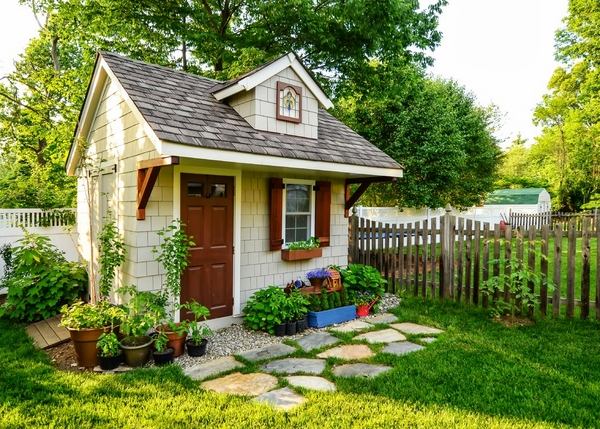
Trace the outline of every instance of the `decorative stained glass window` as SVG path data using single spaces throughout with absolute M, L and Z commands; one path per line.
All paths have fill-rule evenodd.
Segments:
M 301 122 L 302 110 L 302 92 L 300 87 L 282 82 L 277 82 L 277 91 L 278 95 L 277 100 L 277 119 L 294 122 Z

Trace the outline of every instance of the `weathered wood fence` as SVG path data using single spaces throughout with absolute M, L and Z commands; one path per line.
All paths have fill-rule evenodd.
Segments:
M 568 229 L 570 223 L 574 222 L 576 231 L 582 231 L 584 221 L 589 218 L 591 232 L 595 231 L 600 217 L 600 213 L 597 209 L 590 213 L 576 213 L 554 212 L 550 212 L 535 214 L 517 213 L 511 212 L 508 220 L 513 229 L 516 228 L 527 229 L 533 224 L 538 230 L 544 225 L 550 225 L 550 229 L 555 229 L 556 226 L 560 225 L 563 231 Z
M 543 315 L 552 314 L 555 318 L 562 314 L 570 318 L 574 317 L 577 310 L 581 318 L 587 318 L 592 307 L 596 318 L 600 319 L 600 255 L 597 243 L 600 239 L 600 221 L 596 219 L 596 225 L 592 226 L 592 219 L 584 218 L 580 232 L 576 230 L 576 221 L 572 219 L 565 230 L 560 223 L 553 230 L 547 224 L 537 228 L 532 224 L 526 229 L 513 228 L 509 225 L 505 228 L 455 217 L 448 213 L 439 219 L 398 225 L 384 224 L 355 216 L 351 216 L 349 231 L 349 262 L 367 264 L 376 267 L 388 280 L 388 290 L 392 292 L 407 291 L 415 296 L 453 300 L 470 304 L 488 306 L 490 299 L 512 299 L 507 288 L 501 296 L 489 297 L 481 291 L 483 284 L 492 276 L 510 273 L 510 264 L 504 262 L 515 257 L 543 277 L 542 285 L 534 292 L 539 298 L 539 310 Z

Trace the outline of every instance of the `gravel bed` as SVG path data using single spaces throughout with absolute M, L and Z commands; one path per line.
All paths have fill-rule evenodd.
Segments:
M 277 337 L 263 332 L 249 330 L 240 324 L 236 324 L 216 331 L 209 341 L 206 355 L 201 357 L 191 357 L 186 354 L 180 357 L 175 359 L 175 362 L 184 368 L 218 358 L 231 355 L 276 343 L 280 343 L 286 340 L 297 340 L 303 336 L 311 333 L 325 330 L 329 328 L 315 329 L 310 328 L 300 334 L 292 336 Z M 400 304 L 400 298 L 387 292 L 382 298 L 379 303 L 378 313 L 384 313 Z
M 249 330 L 239 323 L 232 326 L 215 331 L 213 336 L 209 340 L 206 355 L 201 357 L 191 357 L 185 354 L 180 357 L 175 359 L 175 362 L 184 368 L 218 358 L 269 345 L 282 342 L 285 340 L 296 340 L 310 333 L 320 331 L 317 329 L 307 329 L 303 333 L 291 336 L 278 337 L 262 332 Z

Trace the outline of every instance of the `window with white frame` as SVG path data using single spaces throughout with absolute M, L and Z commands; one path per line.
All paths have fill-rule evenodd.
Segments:
M 313 192 L 314 181 L 295 180 L 284 180 L 285 185 L 283 203 L 284 212 L 283 233 L 285 244 L 294 242 L 307 240 L 313 235 L 314 227 L 314 190 Z

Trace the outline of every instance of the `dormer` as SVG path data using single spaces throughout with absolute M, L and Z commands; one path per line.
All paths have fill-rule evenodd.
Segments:
M 255 129 L 316 139 L 318 138 L 318 114 L 319 108 L 329 109 L 334 106 L 295 54 L 289 53 L 234 80 L 225 83 L 216 88 L 213 93 L 216 99 L 226 102 L 232 107 Z

